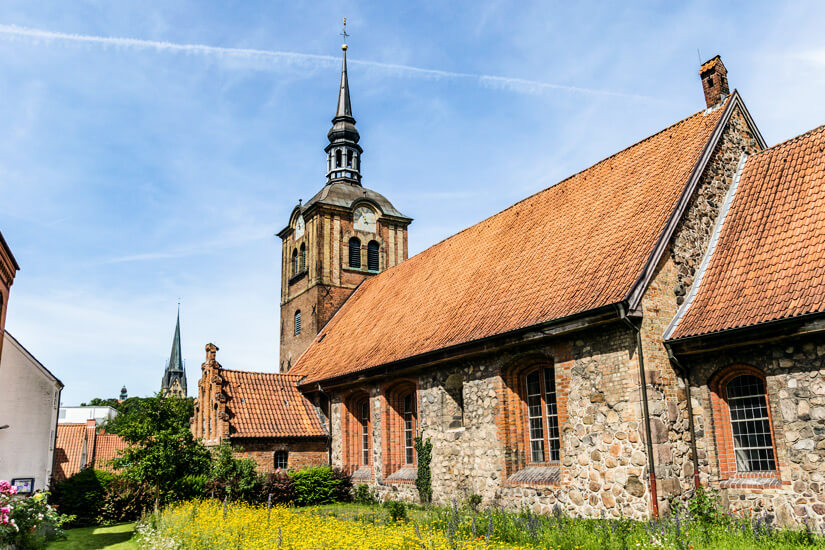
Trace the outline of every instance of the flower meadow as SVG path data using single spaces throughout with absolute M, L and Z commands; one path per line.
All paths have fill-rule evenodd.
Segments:
M 781 530 L 770 527 L 761 516 L 725 515 L 710 521 L 693 516 L 687 511 L 662 521 L 639 522 L 630 520 L 573 518 L 560 514 L 541 516 L 529 512 L 515 513 L 492 509 L 478 512 L 455 504 L 450 508 L 419 508 L 411 511 L 407 520 L 395 521 L 381 507 L 346 504 L 306 508 L 293 508 L 204 500 L 176 504 L 144 520 L 138 527 L 140 546 L 148 550 L 275 549 L 310 550 L 321 549 L 429 550 L 448 549 L 452 550 L 539 549 L 555 550 L 652 549 L 698 550 L 703 549 L 825 549 L 825 536 L 806 528 Z

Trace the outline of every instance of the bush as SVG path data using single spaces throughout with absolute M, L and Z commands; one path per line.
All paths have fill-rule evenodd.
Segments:
M 336 502 L 351 502 L 353 498 L 353 486 L 351 476 L 342 470 L 337 468 L 332 468 L 332 475 L 333 479 L 337 480 L 338 484 L 334 491 L 333 497 Z
M 107 492 L 115 477 L 113 474 L 100 470 L 86 469 L 79 472 L 71 477 L 56 484 L 52 492 L 52 500 L 62 514 L 74 515 L 75 519 L 71 522 L 71 526 L 84 526 L 96 524 Z
M 270 473 L 261 477 L 260 484 L 259 501 L 266 502 L 269 500 L 269 495 L 272 495 L 272 504 L 291 504 L 295 499 L 295 488 L 294 483 L 291 477 L 285 473 L 281 472 L 277 473 Z
M 391 519 L 396 522 L 407 519 L 407 508 L 405 503 L 400 501 L 390 500 L 384 501 L 384 506 L 387 510 L 390 515 Z
M 357 486 L 354 492 L 354 497 L 353 499 L 355 503 L 366 505 L 374 505 L 378 502 L 373 492 L 367 484 L 361 483 L 357 485 Z
M 469 509 L 473 512 L 477 512 L 482 501 L 481 495 L 475 494 L 470 494 L 467 499 L 467 505 Z
M 256 471 L 256 464 L 253 459 L 245 458 L 238 459 L 234 457 L 233 449 L 228 443 L 224 442 L 220 446 L 214 456 L 209 476 L 209 482 L 206 487 L 209 492 L 214 492 L 217 497 L 227 497 L 231 500 L 240 500 L 251 502 L 259 492 L 258 479 Z
M 145 484 L 140 484 L 123 477 L 115 477 L 109 485 L 103 497 L 97 521 L 100 525 L 110 525 L 139 519 L 144 510 L 150 509 L 153 505 L 154 495 L 152 489 Z
M 302 506 L 325 504 L 334 502 L 338 493 L 338 489 L 340 481 L 329 466 L 310 467 L 309 468 L 291 473 L 292 480 L 294 484 L 295 494 L 295 504 Z

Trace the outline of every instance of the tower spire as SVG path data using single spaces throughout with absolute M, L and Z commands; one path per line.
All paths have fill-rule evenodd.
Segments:
M 342 58 L 342 68 L 336 113 L 332 121 L 333 126 L 328 133 L 329 144 L 325 149 L 327 156 L 327 183 L 348 183 L 361 186 L 360 157 L 363 151 L 358 143 L 360 136 L 355 126 L 355 120 L 352 114 L 347 68 L 347 54 L 348 46 L 345 41 L 349 35 L 346 31 L 346 18 L 344 18 L 344 27 L 341 33 L 345 40 L 341 47 L 343 53 Z
M 180 332 L 180 304 L 178 304 L 178 308 L 175 332 L 173 338 L 171 353 L 169 361 L 166 367 L 162 383 L 161 393 L 164 395 L 173 394 L 185 397 L 187 392 L 185 371 L 182 359 Z

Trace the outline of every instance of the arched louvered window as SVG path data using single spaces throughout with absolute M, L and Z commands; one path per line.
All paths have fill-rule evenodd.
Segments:
M 346 163 L 347 167 L 352 167 L 353 165 L 353 151 L 349 149 L 348 148 L 346 155 L 347 162 Z
M 298 335 L 301 334 L 301 311 L 297 310 L 294 315 L 294 335 Z
M 301 272 L 305 271 L 307 269 L 306 256 L 306 247 L 304 243 L 302 243 L 300 249 L 300 263 L 299 267 Z
M 297 249 L 294 249 L 292 254 L 291 265 L 291 270 L 293 276 L 298 274 L 299 270 L 299 262 L 298 253 Z
M 367 258 L 368 270 L 373 271 L 379 271 L 379 242 L 373 240 L 368 243 Z
M 349 267 L 354 268 L 361 268 L 361 241 L 356 237 L 352 237 L 349 241 Z

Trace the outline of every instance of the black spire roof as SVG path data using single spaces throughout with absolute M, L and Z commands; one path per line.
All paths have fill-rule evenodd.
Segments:
M 179 384 L 185 398 L 187 391 L 186 376 L 182 358 L 180 339 L 180 314 L 178 309 L 177 319 L 170 358 L 167 364 L 162 383 L 161 394 L 166 395 L 173 389 L 173 385 L 176 380 Z
M 343 54 L 342 69 L 338 100 L 336 114 L 332 121 L 333 125 L 328 134 L 328 138 L 331 144 L 342 144 L 346 143 L 359 149 L 358 142 L 361 136 L 355 126 L 355 121 L 352 112 L 347 71 L 347 44 L 342 45 Z

